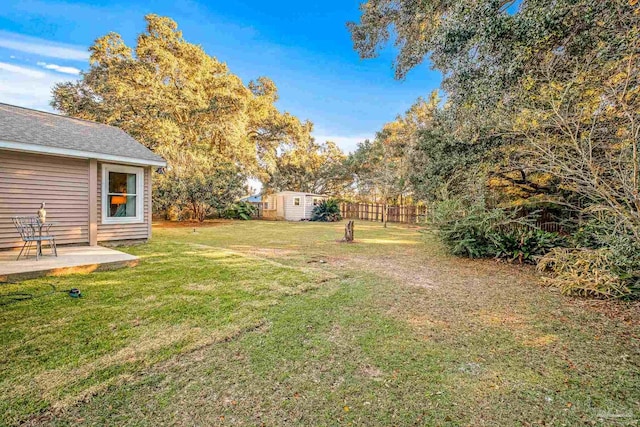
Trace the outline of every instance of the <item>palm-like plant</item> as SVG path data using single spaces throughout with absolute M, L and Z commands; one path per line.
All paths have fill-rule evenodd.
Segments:
M 313 210 L 312 213 L 311 221 L 332 222 L 340 221 L 341 219 L 340 209 L 338 201 L 333 199 L 320 202 Z
M 238 202 L 227 207 L 224 213 L 224 217 L 228 219 L 232 219 L 249 220 L 257 213 L 257 208 L 251 204 L 246 202 Z

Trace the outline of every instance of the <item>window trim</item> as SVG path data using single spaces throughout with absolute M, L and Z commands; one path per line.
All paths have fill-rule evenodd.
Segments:
M 301 206 L 301 197 L 297 196 L 293 197 L 293 206 L 297 206 L 295 207 Z M 296 205 L 296 201 L 297 199 L 297 203 Z
M 102 164 L 101 207 L 101 217 L 102 224 L 129 224 L 144 223 L 144 205 L 145 201 L 144 192 L 144 168 L 131 166 L 108 164 Z M 109 208 L 108 203 L 108 176 L 109 172 L 127 173 L 136 175 L 136 217 L 108 217 Z

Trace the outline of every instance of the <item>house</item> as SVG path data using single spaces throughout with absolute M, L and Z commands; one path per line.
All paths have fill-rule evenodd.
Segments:
M 262 196 L 262 217 L 266 219 L 294 221 L 307 220 L 311 219 L 313 208 L 318 205 L 321 201 L 326 200 L 327 196 L 305 192 L 283 191 L 274 194 Z
M 97 123 L 0 103 L 0 250 L 21 247 L 22 243 L 11 218 L 15 216 L 35 216 L 42 202 L 46 202 L 47 222 L 53 223 L 51 230 L 58 244 L 86 244 L 94 246 L 101 242 L 126 241 L 145 241 L 151 237 L 151 182 L 153 173 L 157 168 L 166 166 L 165 160 L 145 147 L 119 128 Z
M 262 204 L 262 197 L 259 195 L 251 195 L 253 196 L 248 196 L 244 197 L 239 200 L 241 202 L 248 203 L 256 207 L 256 208 L 260 208 Z

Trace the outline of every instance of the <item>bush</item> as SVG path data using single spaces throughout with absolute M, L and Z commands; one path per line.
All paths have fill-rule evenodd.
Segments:
M 600 298 L 613 298 L 628 297 L 633 293 L 624 279 L 612 271 L 615 256 L 612 250 L 608 248 L 592 249 L 571 249 L 557 248 L 545 255 L 538 264 L 538 269 L 542 271 L 552 271 L 553 275 L 544 279 L 546 283 L 559 288 L 563 294 L 595 297 Z
M 544 255 L 554 248 L 559 247 L 565 247 L 567 243 L 565 238 L 556 233 L 547 232 L 539 229 L 524 228 L 520 229 L 503 231 L 500 230 L 492 232 L 491 238 L 494 246 L 494 256 L 512 261 L 518 260 L 521 263 L 527 263 L 534 264 Z
M 436 206 L 431 221 L 435 226 L 439 237 L 451 254 L 473 258 L 486 258 L 490 257 L 518 261 L 522 263 L 534 263 L 553 248 L 559 246 L 566 246 L 566 239 L 556 233 L 550 233 L 534 228 L 526 218 L 516 219 L 516 213 L 500 209 L 485 209 L 482 205 L 476 204 L 464 209 L 457 201 L 446 201 Z
M 490 236 L 495 228 L 505 219 L 504 212 L 500 210 L 486 210 L 479 206 L 473 206 L 467 209 L 462 208 L 457 201 L 446 201 L 436 205 L 430 221 L 436 228 L 438 236 L 452 254 L 472 258 L 481 258 L 493 256 L 493 243 Z
M 320 201 L 322 202 L 313 208 L 312 214 L 311 221 L 332 222 L 340 221 L 341 219 L 340 209 L 338 201 L 332 199 Z
M 575 236 L 583 243 L 588 242 L 590 246 L 571 249 L 554 249 L 541 259 L 538 265 L 538 270 L 550 272 L 551 276 L 544 278 L 547 284 L 558 287 L 564 294 L 595 297 L 600 298 L 621 298 L 634 299 L 640 297 L 640 245 L 633 236 L 626 234 L 602 234 L 600 227 L 585 227 L 580 235 Z M 595 229 L 600 231 L 590 234 L 583 231 Z
M 449 200 L 434 206 L 430 220 L 442 242 L 452 254 L 473 258 L 492 257 L 533 264 L 537 262 L 537 269 L 551 273 L 544 279 L 547 284 L 558 287 L 563 294 L 604 298 L 622 298 L 631 299 L 640 298 L 640 242 L 632 230 L 621 228 L 604 216 L 600 218 L 591 218 L 575 229 L 573 235 L 569 237 L 543 231 L 532 226 L 532 218 L 516 218 L 517 212 L 500 209 L 486 209 L 481 203 L 465 206 L 461 201 Z
M 249 203 L 245 202 L 239 202 L 231 205 L 226 208 L 223 214 L 223 217 L 229 219 L 250 220 L 257 212 L 257 208 L 253 205 Z

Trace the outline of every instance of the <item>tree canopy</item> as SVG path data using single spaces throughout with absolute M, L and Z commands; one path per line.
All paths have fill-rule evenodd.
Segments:
M 277 148 L 289 144 L 294 145 L 308 136 L 310 124 L 302 122 L 290 114 L 278 111 L 274 103 L 278 100 L 277 87 L 269 78 L 261 77 L 245 86 L 239 77 L 230 72 L 227 65 L 210 56 L 199 46 L 188 42 L 184 39 L 175 22 L 168 18 L 148 14 L 146 31 L 139 36 L 135 48 L 128 47 L 117 33 L 110 33 L 98 39 L 91 48 L 90 68 L 79 81 L 59 84 L 54 88 L 52 106 L 63 113 L 120 127 L 144 144 L 173 162 L 181 150 L 192 150 L 207 154 L 212 153 L 243 167 L 246 172 L 260 176 L 273 171 Z
M 587 251 L 545 262 L 546 267 L 582 259 L 583 265 L 603 259 L 617 285 L 603 290 L 589 281 L 591 288 L 583 292 L 608 296 L 611 289 L 631 291 L 640 281 L 640 258 L 620 248 L 640 248 L 640 154 L 640 3 L 636 0 L 560 0 L 552 2 L 540 0 L 482 0 L 469 2 L 390 0 L 369 0 L 362 4 L 360 21 L 349 23 L 355 48 L 364 59 L 373 57 L 392 40 L 399 50 L 394 66 L 399 79 L 425 60 L 442 73 L 446 101 L 431 110 L 425 126 L 399 133 L 402 121 L 387 124 L 377 136 L 384 142 L 386 134 L 399 137 L 402 156 L 408 158 L 406 175 L 413 196 L 448 206 L 449 219 L 441 223 L 462 240 L 453 242 L 456 249 L 471 242 L 522 242 L 535 237 L 505 237 L 500 227 L 491 231 L 494 235 L 476 235 L 498 218 L 512 218 L 510 214 L 495 214 L 495 209 L 553 212 L 566 233 L 573 233 L 575 246 L 587 245 Z M 465 247 L 464 253 L 504 253 L 504 246 L 495 250 Z M 561 269 L 569 282 L 582 273 Z M 377 169 L 379 180 L 389 175 L 382 167 Z M 469 234 L 460 233 L 461 223 L 470 226 Z
M 399 78 L 426 59 L 445 76 L 442 86 L 448 99 L 438 113 L 437 128 L 417 130 L 411 144 L 422 148 L 411 155 L 414 160 L 433 163 L 439 146 L 446 143 L 448 151 L 457 147 L 472 157 L 487 177 L 488 186 L 500 189 L 502 200 L 547 200 L 567 195 L 562 191 L 564 177 L 554 176 L 550 167 L 539 168 L 541 156 L 549 160 L 548 151 L 533 150 L 531 142 L 550 138 L 556 140 L 561 133 L 571 141 L 566 115 L 581 114 L 583 124 L 606 120 L 610 141 L 619 141 L 621 135 L 627 135 L 629 143 L 634 140 L 638 109 L 631 106 L 637 101 L 638 29 L 638 2 L 634 0 L 610 0 L 599 2 L 580 0 L 563 0 L 550 3 L 538 0 L 510 1 L 485 0 L 474 2 L 371 0 L 361 6 L 362 14 L 359 23 L 349 23 L 355 48 L 364 58 L 372 57 L 393 38 L 399 49 L 395 67 Z M 443 169 L 453 173 L 446 165 L 453 159 L 442 158 Z M 412 179 L 417 183 L 424 181 L 419 173 Z M 599 112 L 608 110 L 619 113 L 606 115 Z M 469 164 L 463 160 L 458 166 L 464 168 Z M 595 134 L 582 131 L 579 136 Z
M 305 143 L 291 146 L 281 151 L 276 160 L 275 170 L 269 181 L 264 183 L 265 189 L 269 192 L 288 190 L 333 195 L 341 194 L 344 186 L 349 184 L 349 177 L 345 175 L 342 167 L 345 157 L 343 153 L 337 145 L 330 141 L 323 143 L 317 143 L 313 138 L 309 138 Z
M 226 64 L 209 55 L 199 46 L 186 41 L 174 21 L 166 17 L 146 15 L 146 30 L 138 36 L 135 48 L 127 46 L 119 34 L 111 33 L 97 39 L 90 49 L 90 67 L 78 81 L 59 84 L 54 87 L 52 107 L 65 114 L 120 127 L 146 146 L 166 158 L 169 164 L 169 173 L 156 179 L 155 205 L 165 207 L 170 204 L 191 208 L 195 216 L 202 218 L 193 197 L 214 186 L 234 186 L 226 194 L 226 204 L 243 191 L 244 181 L 236 177 L 255 177 L 267 184 L 267 188 L 308 186 L 320 190 L 328 187 L 326 170 L 342 156 L 335 144 L 316 144 L 311 137 L 312 123 L 277 109 L 278 91 L 275 82 L 264 76 L 246 84 L 229 70 Z M 199 203 L 217 209 L 217 203 L 199 195 Z M 211 176 L 217 177 L 218 185 L 210 181 Z

